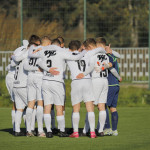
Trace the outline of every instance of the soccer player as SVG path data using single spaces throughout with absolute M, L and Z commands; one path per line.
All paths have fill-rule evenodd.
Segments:
M 84 72 L 88 66 L 89 60 L 89 53 L 87 52 L 84 57 L 77 61 L 67 61 L 67 63 L 71 72 L 72 83 L 71 84 L 71 98 L 73 109 L 73 113 L 72 117 L 73 123 L 73 128 L 74 132 L 69 136 L 71 137 L 78 138 L 79 136 L 78 129 L 80 117 L 79 113 L 80 109 L 80 104 L 82 101 L 82 99 L 85 103 L 89 118 L 88 116 L 88 118 L 90 126 L 90 134 L 91 138 L 95 138 L 96 137 L 95 130 L 95 118 L 93 100 L 94 102 L 94 97 L 92 85 L 92 82 L 89 74 L 82 79 L 77 80 L 76 77 L 77 75 L 83 71 Z M 74 55 L 78 55 L 79 53 L 79 51 L 77 51 L 81 48 L 81 44 L 80 42 L 76 40 L 77 41 L 71 41 L 69 44 L 69 50 L 72 51 Z M 104 50 L 103 49 L 100 49 L 97 51 L 93 53 L 95 54 L 101 51 L 102 50 L 104 53 Z
M 34 136 L 34 132 L 33 132 L 31 127 L 32 121 L 32 117 L 33 109 L 35 105 L 35 104 L 37 100 L 37 111 L 36 116 L 37 114 L 38 132 L 38 137 L 45 137 L 45 134 L 43 130 L 43 102 L 41 92 L 42 81 L 43 75 L 43 71 L 37 66 L 37 62 L 40 61 L 36 58 L 29 58 L 29 60 L 25 63 L 24 68 L 24 69 L 28 71 L 28 83 L 27 87 L 28 91 L 28 107 L 26 113 L 27 131 L 27 132 L 26 136 L 29 137 Z M 31 53 L 35 51 L 35 49 L 42 49 L 43 46 L 47 46 L 51 44 L 51 40 L 46 36 L 44 36 L 41 40 L 41 46 L 36 47 L 36 45 L 34 44 L 31 45 L 29 49 L 29 53 Z M 40 38 L 38 36 L 33 39 L 35 40 L 31 42 L 34 43 L 40 42 Z
M 117 128 L 118 120 L 118 113 L 116 107 L 117 107 L 117 103 L 119 91 L 120 87 L 119 89 L 119 82 L 123 81 L 121 77 L 116 78 L 109 69 L 108 74 L 108 84 L 109 86 L 108 91 L 107 102 L 106 104 L 109 109 L 110 109 L 111 115 L 112 130 L 111 131 L 109 119 L 109 113 L 107 108 L 106 110 L 106 114 L 107 114 L 105 126 L 104 135 L 111 135 L 111 134 L 115 136 L 119 135 L 118 134 Z M 113 59 L 112 64 L 113 66 L 112 67 L 116 69 L 119 74 L 119 69 L 116 57 L 115 58 L 116 54 L 115 56 L 111 54 L 108 54 L 108 57 Z M 104 38 L 100 37 L 101 38 L 98 38 L 97 42 L 99 45 L 100 46 L 106 48 L 110 51 L 113 51 L 110 49 L 110 45 L 109 47 L 106 47 L 106 40 Z
M 38 55 L 34 54 L 30 57 L 39 57 L 43 60 L 37 64 L 46 71 L 45 72 L 43 79 L 42 88 L 42 92 L 44 100 L 44 117 L 45 125 L 47 130 L 46 137 L 51 138 L 53 137 L 51 129 L 51 114 L 50 116 L 51 108 L 52 104 L 55 104 L 57 113 L 57 119 L 58 125 L 60 129 L 59 137 L 68 137 L 68 134 L 65 133 L 65 123 L 62 106 L 64 105 L 64 98 L 65 94 L 63 84 L 64 82 L 63 75 L 65 60 L 79 60 L 85 53 L 85 51 L 80 54 L 76 56 L 72 55 L 72 53 L 71 52 L 67 52 L 63 49 L 55 45 L 50 45 L 52 46 L 49 46 L 42 51 L 40 51 Z M 54 75 L 48 72 L 50 72 L 53 66 L 54 67 L 60 71 L 56 71 L 56 74 Z
M 106 118 L 105 104 L 106 104 L 108 89 L 108 82 L 107 78 L 108 74 L 108 70 L 106 70 L 106 69 L 111 67 L 112 65 L 113 64 L 109 63 L 110 60 L 106 54 L 103 54 L 99 53 L 92 57 L 91 56 L 90 63 L 90 67 L 85 72 L 78 75 L 77 78 L 83 77 L 88 74 L 92 71 L 92 79 L 94 94 L 96 100 L 95 100 L 94 104 L 98 106 L 99 112 L 99 119 L 100 127 L 97 134 L 99 136 L 104 136 L 103 130 Z M 89 50 L 94 49 L 98 46 L 96 46 L 96 41 L 93 39 L 87 39 L 84 43 L 84 47 Z M 99 70 L 97 73 L 97 70 L 93 70 L 96 65 L 96 67 L 98 66 L 102 68 L 104 65 L 105 70 L 99 72 Z M 92 68 L 91 70 L 89 69 Z
M 27 88 L 26 90 L 27 82 L 27 72 L 23 69 L 23 65 L 27 58 L 28 54 L 28 52 L 26 48 L 22 49 L 22 47 L 20 47 L 23 51 L 19 56 L 13 55 L 11 57 L 14 62 L 17 62 L 15 63 L 14 63 L 16 67 L 15 68 L 15 77 L 14 75 L 15 80 L 13 84 L 13 90 L 16 107 L 16 111 L 17 109 L 15 116 L 15 131 L 14 135 L 17 136 L 21 136 L 25 135 L 20 131 L 21 118 L 22 118 L 23 111 L 27 104 Z M 14 66 L 12 62 L 11 64 L 12 68 Z
M 13 94 L 12 89 L 13 91 L 13 86 L 15 71 L 15 67 L 11 67 L 10 64 L 9 64 L 6 69 L 8 71 L 8 75 L 7 73 L 5 81 L 6 82 L 6 86 L 11 97 L 11 101 L 13 102 L 13 105 L 11 113 L 12 121 L 13 129 L 13 133 L 15 130 L 15 123 L 14 125 L 15 119 L 15 110 L 16 112 L 14 97 L 13 99 Z
M 12 118 L 13 132 L 15 132 L 15 112 L 16 110 L 14 97 L 13 92 L 13 86 L 15 71 L 15 65 L 17 65 L 16 63 L 11 60 L 11 63 L 14 63 L 14 65 L 12 68 L 11 64 L 8 65 L 6 69 L 7 69 L 8 73 L 6 76 L 6 81 L 5 79 L 6 85 L 6 86 L 11 97 L 11 99 L 13 103 L 13 105 L 11 113 Z M 27 48 L 28 42 L 27 40 L 23 40 L 23 46 L 17 49 L 12 53 L 15 55 L 19 55 L 22 51 L 22 50 Z

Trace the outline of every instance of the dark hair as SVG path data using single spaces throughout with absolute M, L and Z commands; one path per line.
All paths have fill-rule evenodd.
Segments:
M 36 35 L 31 35 L 29 39 L 29 43 L 28 47 L 29 47 L 33 44 L 37 46 L 39 46 L 39 45 L 35 43 L 38 41 L 41 43 L 40 37 L 39 37 Z
M 96 46 L 96 40 L 95 42 L 94 38 L 90 38 L 86 39 L 83 43 L 83 46 L 86 48 L 90 46 L 90 45 L 95 46 Z
M 98 37 L 97 39 L 96 37 L 96 42 L 97 44 L 101 44 L 106 45 L 106 43 L 107 43 L 105 38 L 103 37 Z
M 57 38 L 61 43 L 62 45 L 64 42 L 64 38 L 60 36 L 57 37 Z
M 55 39 L 53 39 L 51 44 L 53 45 L 56 44 L 54 45 L 59 45 L 60 47 L 61 43 L 57 38 Z
M 81 46 L 81 42 L 77 40 L 74 40 L 70 42 L 68 46 L 70 50 L 78 50 Z

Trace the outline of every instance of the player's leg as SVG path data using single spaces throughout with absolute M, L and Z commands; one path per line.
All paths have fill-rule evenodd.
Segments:
M 38 130 L 38 136 L 40 137 L 44 137 L 45 135 L 43 128 L 43 100 L 38 100 L 37 105 L 37 116 Z
M 45 134 L 43 128 L 43 107 L 44 103 L 42 102 L 45 102 L 41 99 L 43 99 L 42 94 L 42 81 L 43 75 L 41 74 L 35 74 L 35 78 L 36 78 L 35 82 L 36 88 L 36 92 L 37 106 L 37 114 L 36 112 L 38 127 L 38 136 L 41 137 L 45 137 Z
M 94 109 L 94 105 L 92 101 L 88 102 L 86 102 L 86 107 L 88 114 L 88 119 L 90 127 L 90 132 L 91 138 L 95 138 L 96 137 L 95 130 L 95 116 Z
M 35 112 L 34 108 L 36 100 L 35 101 L 36 97 L 36 87 L 34 83 L 34 76 L 31 74 L 29 74 L 28 77 L 27 88 L 28 102 L 28 106 L 26 112 L 26 118 L 27 132 L 27 136 L 34 136 L 34 135 L 31 131 L 31 122 L 32 124 L 34 120 L 35 121 L 34 115 L 35 117 Z
M 51 114 L 51 109 L 52 105 L 50 104 L 46 105 L 44 107 L 44 120 L 47 132 L 46 135 L 47 138 L 52 138 L 53 137 L 51 127 L 51 116 L 50 112 Z
M 55 127 L 56 129 L 55 124 L 55 116 L 54 105 L 52 105 L 51 112 L 51 121 L 52 131 Z
M 95 118 L 94 107 L 94 103 L 93 103 L 95 99 L 93 91 L 93 88 L 91 79 L 87 79 L 86 81 L 85 78 L 82 82 L 83 86 L 82 93 L 83 91 L 83 97 L 86 107 L 86 109 L 88 113 L 88 118 L 90 129 L 90 134 L 91 138 L 95 138 L 96 137 L 95 130 Z
M 13 103 L 11 114 L 12 119 L 13 131 L 14 133 L 15 131 L 15 115 L 16 111 L 14 99 L 13 93 L 13 89 L 14 75 L 10 73 L 9 72 L 6 76 L 6 79 L 5 80 L 7 89 L 11 97 L 11 99 Z
M 13 89 L 15 98 L 16 106 L 17 112 L 16 110 L 15 121 L 15 134 L 13 135 L 18 136 L 22 136 L 25 135 L 21 132 L 20 127 L 22 117 L 23 111 L 27 103 L 26 104 L 27 100 L 27 93 L 26 88 L 15 88 Z
M 26 112 L 26 118 L 27 132 L 27 136 L 34 136 L 32 132 L 31 131 L 31 124 L 33 119 L 35 115 L 35 111 L 33 114 L 35 103 L 35 100 L 30 100 L 32 101 L 28 101 L 28 106 Z M 34 115 L 34 116 L 32 118 L 32 115 Z M 35 119 L 33 120 L 35 121 Z
M 86 134 L 87 136 L 90 129 L 88 118 L 88 112 L 86 113 L 85 124 L 83 129 L 83 133 L 84 137 Z
M 77 138 L 79 137 L 79 131 L 78 130 L 79 126 L 80 114 L 79 115 L 80 107 L 80 103 L 76 104 L 73 106 L 72 123 L 73 121 L 73 132 L 70 136 L 70 137 Z
M 59 133 L 59 129 L 56 128 L 55 123 L 55 114 L 54 105 L 53 103 L 51 110 L 51 121 L 52 131 L 53 135 L 57 135 Z
M 38 135 L 37 134 L 35 130 L 35 125 L 37 113 L 37 107 L 35 102 L 35 105 L 33 109 L 32 115 L 31 126 L 31 131 L 34 136 Z
M 48 138 L 52 138 L 53 136 L 51 128 L 51 109 L 53 102 L 54 104 L 53 100 L 54 101 L 50 91 L 50 85 L 51 87 L 50 81 L 44 80 L 43 79 L 42 88 L 42 94 L 44 102 L 44 120 L 47 132 L 46 133 L 46 137 Z
M 65 118 L 63 113 L 63 109 L 62 106 L 64 106 L 64 100 L 65 92 L 64 90 L 63 83 L 52 81 L 51 82 L 51 92 L 52 92 L 51 94 L 53 95 L 54 103 L 56 107 L 57 117 L 56 116 L 58 124 L 58 125 L 60 129 L 59 137 L 68 137 L 68 134 L 65 133 Z
M 113 135 L 117 136 L 118 134 L 117 128 L 118 122 L 118 113 L 116 107 L 117 107 L 117 103 L 119 91 L 119 86 L 115 86 L 110 90 L 113 91 L 114 94 L 112 103 L 111 103 L 110 107 L 111 115 L 112 129 L 112 135 Z
M 103 131 L 106 119 L 106 112 L 105 107 L 105 103 L 100 103 L 98 104 L 99 114 L 99 121 L 100 127 L 98 131 L 98 135 L 100 136 L 104 136 L 104 135 Z
M 15 130 L 15 117 L 16 111 L 15 102 L 13 102 L 12 110 L 11 113 L 12 121 L 13 129 L 13 133 Z

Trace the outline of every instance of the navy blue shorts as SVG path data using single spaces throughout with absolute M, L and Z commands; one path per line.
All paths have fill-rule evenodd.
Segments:
M 108 90 L 107 101 L 107 106 L 116 108 L 117 107 L 117 103 L 119 92 L 120 87 L 118 86 L 109 86 Z

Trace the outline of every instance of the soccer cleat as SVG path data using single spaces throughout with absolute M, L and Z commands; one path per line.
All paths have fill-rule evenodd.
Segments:
M 52 138 L 53 136 L 52 132 L 47 132 L 46 135 L 47 138 Z
M 112 134 L 112 130 L 113 129 L 110 128 L 106 129 L 103 131 L 105 136 L 111 136 Z
M 57 135 L 60 131 L 59 129 L 56 128 L 52 129 L 52 131 L 53 135 Z
M 31 130 L 32 133 L 35 137 L 37 134 L 36 130 Z
M 60 137 L 69 137 L 69 135 L 67 133 L 60 131 L 58 135 Z
M 119 131 L 115 130 L 113 131 L 112 132 L 113 137 L 114 136 L 118 136 L 118 132 Z
M 14 132 L 14 136 L 17 136 L 15 137 L 20 136 L 24 136 L 26 135 L 22 132 Z
M 31 132 L 28 132 L 27 130 L 26 136 L 29 137 L 33 137 L 35 135 Z
M 77 132 L 72 133 L 69 137 L 74 138 L 79 138 L 79 133 Z
M 90 132 L 90 137 L 92 138 L 96 138 L 96 136 L 95 132 Z
M 38 135 L 36 136 L 41 137 L 46 137 L 46 136 L 45 132 L 41 132 L 43 133 L 38 133 Z
M 67 134 L 71 135 L 73 132 L 73 128 L 70 128 L 67 132 Z
M 104 133 L 102 132 L 99 133 L 98 131 L 97 136 L 102 137 L 104 137 Z

